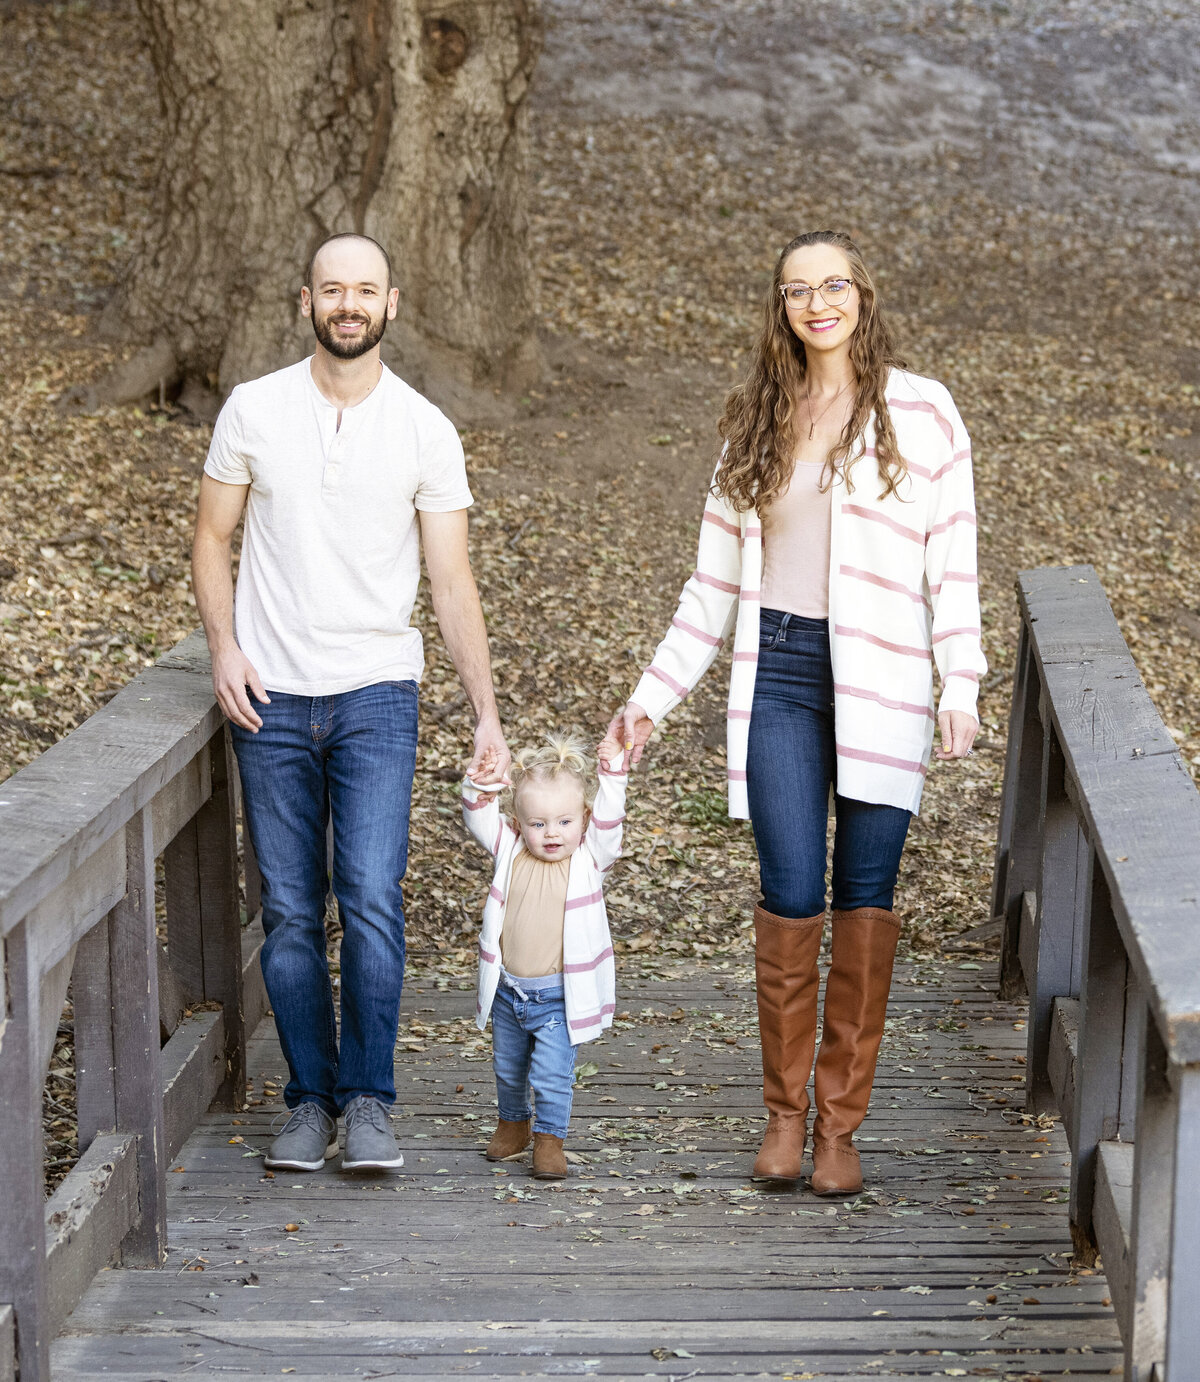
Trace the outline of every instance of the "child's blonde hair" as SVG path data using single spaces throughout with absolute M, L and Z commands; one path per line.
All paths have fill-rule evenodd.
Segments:
M 504 809 L 511 815 L 515 810 L 515 801 L 523 781 L 546 782 L 565 774 L 578 783 L 586 807 L 591 808 L 597 792 L 596 761 L 588 742 L 576 729 L 548 734 L 542 744 L 525 748 L 514 755 L 509 770 L 511 784 L 505 795 Z

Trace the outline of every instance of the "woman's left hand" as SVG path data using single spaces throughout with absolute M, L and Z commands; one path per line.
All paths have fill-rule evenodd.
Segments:
M 972 750 L 972 745 L 979 728 L 979 721 L 964 711 L 947 711 L 939 714 L 937 718 L 941 743 L 935 749 L 935 757 L 942 760 L 966 757 Z

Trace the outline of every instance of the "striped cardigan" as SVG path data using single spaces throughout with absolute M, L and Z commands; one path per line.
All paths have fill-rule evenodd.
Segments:
M 601 764 L 598 791 L 583 841 L 571 856 L 563 924 L 564 984 L 566 1017 L 572 1045 L 593 1039 L 611 1025 L 615 1008 L 615 977 L 613 951 L 602 890 L 603 878 L 621 853 L 627 773 L 610 773 Z M 500 941 L 514 857 L 526 849 L 520 833 L 500 813 L 497 788 L 480 788 L 467 777 L 462 786 L 463 817 L 470 834 L 494 856 L 496 867 L 485 905 L 480 939 L 476 1021 L 481 1030 L 486 1026 L 500 977 Z
M 860 443 L 851 494 L 840 479 L 833 485 L 829 582 L 830 647 L 834 684 L 837 792 L 850 798 L 917 811 L 931 752 L 934 727 L 933 666 L 942 684 L 938 712 L 957 710 L 975 715 L 979 680 L 987 665 L 982 652 L 976 557 L 976 527 L 969 437 L 947 389 L 936 381 L 894 369 L 886 386 L 889 412 L 908 471 L 895 494 L 879 499 L 872 422 Z M 756 511 L 739 512 L 711 492 L 704 509 L 696 570 L 684 587 L 673 622 L 631 697 L 657 724 L 695 686 L 733 630 L 733 663 L 727 710 L 729 814 L 748 818 L 746 762 L 759 645 L 762 527 Z

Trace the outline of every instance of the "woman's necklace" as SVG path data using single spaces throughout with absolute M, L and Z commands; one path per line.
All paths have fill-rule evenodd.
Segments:
M 806 404 L 810 417 L 810 425 L 808 433 L 808 440 L 813 439 L 816 425 L 830 410 L 839 397 L 851 386 L 847 382 L 833 396 L 829 402 L 815 418 L 813 415 L 811 401 L 811 389 L 806 394 Z

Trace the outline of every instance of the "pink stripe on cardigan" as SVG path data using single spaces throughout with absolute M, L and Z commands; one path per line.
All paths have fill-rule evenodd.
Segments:
M 839 636 L 856 638 L 883 649 L 904 656 L 917 657 L 928 660 L 930 654 L 928 649 L 902 645 L 890 642 L 861 629 L 841 625 L 837 625 L 834 630 Z
M 887 527 L 905 539 L 918 543 L 923 543 L 923 539 L 920 533 L 910 529 L 885 515 L 858 505 L 844 503 L 842 511 L 870 522 L 877 523 Z
M 870 690 L 835 682 L 834 689 L 837 693 L 874 702 L 886 708 L 926 717 L 932 720 L 935 718 L 931 706 L 908 703 L 888 698 L 880 693 Z
M 854 749 L 838 744 L 836 750 L 838 756 L 892 767 L 905 771 L 918 773 L 923 777 L 927 773 L 924 763 L 906 760 L 866 750 Z
M 842 574 L 861 581 L 905 595 L 916 603 L 928 606 L 928 601 L 921 592 L 913 590 L 902 583 L 878 574 L 841 564 L 839 569 Z
M 945 434 L 948 441 L 953 441 L 953 428 L 948 419 L 944 417 L 932 403 L 921 400 L 898 400 L 888 397 L 887 402 L 888 410 L 913 411 L 925 412 L 932 415 Z
M 673 626 L 679 628 L 707 645 L 720 648 L 723 643 L 722 639 L 706 633 L 683 620 L 676 615 L 671 621 Z
M 614 952 L 611 946 L 602 951 L 591 960 L 585 963 L 565 963 L 563 967 L 563 973 L 579 973 L 592 971 L 596 968 L 605 960 L 613 956 Z

